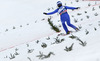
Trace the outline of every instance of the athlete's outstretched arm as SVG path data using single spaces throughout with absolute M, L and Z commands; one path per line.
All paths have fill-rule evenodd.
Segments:
M 65 6 L 67 10 L 68 9 L 79 9 L 79 7 L 71 7 Z
M 43 14 L 49 15 L 54 14 L 58 12 L 58 9 L 54 10 L 53 12 L 47 13 L 44 12 Z

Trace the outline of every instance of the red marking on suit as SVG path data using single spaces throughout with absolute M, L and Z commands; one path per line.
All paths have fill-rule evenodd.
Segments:
M 68 11 L 66 10 L 65 10 L 59 14 L 61 15 L 66 12 Z

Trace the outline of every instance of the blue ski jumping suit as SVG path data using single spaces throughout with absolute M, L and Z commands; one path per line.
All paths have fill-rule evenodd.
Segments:
M 70 18 L 68 12 L 67 14 L 67 9 L 78 9 L 74 7 L 62 6 L 58 8 L 54 11 L 46 14 L 49 15 L 50 15 L 58 12 L 60 15 L 61 20 L 63 27 L 66 32 L 66 33 L 70 30 L 68 30 L 66 25 L 65 22 L 68 23 L 66 24 L 76 30 L 77 27 L 70 23 Z

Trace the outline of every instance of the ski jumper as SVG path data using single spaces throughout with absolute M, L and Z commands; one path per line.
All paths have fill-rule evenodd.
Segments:
M 67 14 L 67 9 L 78 9 L 74 7 L 62 6 L 58 8 L 54 11 L 46 14 L 49 15 L 59 12 L 58 13 L 60 14 L 60 18 L 64 29 L 66 32 L 67 33 L 69 31 L 65 23 L 66 22 L 68 26 L 72 27 L 74 29 L 78 28 L 77 27 L 70 23 L 70 18 L 68 12 Z

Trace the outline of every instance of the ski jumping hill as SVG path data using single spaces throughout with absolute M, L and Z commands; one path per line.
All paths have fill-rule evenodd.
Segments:
M 13 0 L 7 1 L 9 0 L 5 0 L 0 2 L 0 43 L 0 61 L 100 61 L 100 20 L 100 2 L 98 1 L 84 1 L 74 0 L 76 1 L 70 0 L 60 0 L 62 1 L 64 5 L 76 7 L 81 7 L 80 9 L 72 11 L 73 10 L 68 10 L 71 20 L 71 24 L 72 23 L 77 26 L 80 30 L 81 31 L 71 33 L 71 34 L 64 36 L 58 36 L 58 34 L 65 33 L 62 27 L 59 16 L 58 14 L 51 15 L 47 16 L 43 15 L 43 12 L 50 12 L 57 8 L 56 5 L 57 0 L 46 0 L 39 2 L 37 1 L 39 0 L 28 0 L 30 1 L 24 0 Z M 54 25 L 55 25 L 62 31 L 58 33 L 52 30 L 50 25 L 48 23 L 48 18 L 52 17 L 50 18 L 53 18 L 49 21 L 52 21 Z M 72 28 L 68 27 L 68 29 L 74 31 Z M 50 3 L 51 2 L 53 3 Z

